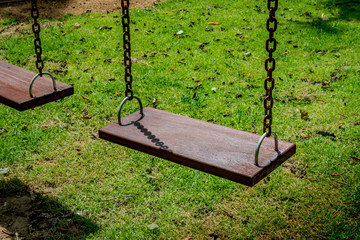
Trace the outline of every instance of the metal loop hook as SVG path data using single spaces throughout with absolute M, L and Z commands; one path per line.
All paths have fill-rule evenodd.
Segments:
M 43 75 L 47 75 L 51 77 L 53 84 L 53 88 L 55 92 L 56 90 L 56 81 L 52 74 L 48 72 L 42 72 L 42 74 L 40 73 L 36 74 L 31 81 L 29 88 L 29 93 L 31 98 L 35 98 L 34 97 L 32 93 L 32 88 L 35 81 L 39 76 Z
M 143 106 L 141 101 L 140 98 L 134 95 L 130 96 L 128 96 L 124 98 L 119 107 L 118 112 L 118 121 L 119 125 L 122 125 L 121 120 L 121 111 L 125 103 L 129 100 L 131 101 L 131 100 L 135 98 L 138 102 L 140 106 L 140 114 L 143 115 Z
M 260 139 L 257 146 L 255 154 L 255 165 L 259 167 L 260 167 L 258 163 L 258 159 L 260 148 L 262 144 L 263 141 L 269 133 L 269 131 L 265 133 L 264 133 Z M 279 152 L 278 147 L 278 140 L 277 136 L 275 132 L 271 132 L 271 136 L 272 135 L 274 136 L 275 144 L 275 151 L 278 152 Z

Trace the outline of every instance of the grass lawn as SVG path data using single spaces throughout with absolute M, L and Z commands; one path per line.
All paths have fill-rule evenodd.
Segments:
M 0 168 L 10 167 L 10 173 L 0 178 L 0 195 L 6 196 L 30 189 L 41 194 L 47 204 L 46 208 L 59 216 L 66 210 L 75 214 L 71 219 L 59 218 L 52 228 L 48 239 L 262 239 L 293 238 L 360 239 L 360 229 L 360 6 L 358 2 L 324 0 L 316 1 L 309 0 L 299 1 L 280 1 L 277 16 L 279 24 L 275 37 L 279 41 L 275 55 L 277 63 L 273 130 L 277 132 L 279 139 L 296 143 L 298 152 L 253 189 L 98 139 L 98 129 L 116 120 L 117 108 L 124 96 L 121 13 L 70 15 L 57 19 L 41 19 L 45 69 L 56 74 L 58 80 L 75 86 L 75 95 L 26 112 L 19 112 L 0 104 Z M 147 8 L 131 10 L 134 89 L 135 94 L 141 97 L 144 105 L 250 132 L 262 133 L 264 81 L 266 74 L 263 63 L 266 58 L 265 41 L 268 36 L 265 25 L 268 14 L 265 1 L 196 0 L 170 0 Z M 31 21 L 20 23 L 13 18 L 0 22 L 0 59 L 25 68 L 35 71 Z M 137 110 L 136 102 L 132 102 L 123 109 L 125 115 Z M 78 233 L 70 230 L 73 224 L 80 225 Z M 207 25 L 218 21 L 221 25 Z

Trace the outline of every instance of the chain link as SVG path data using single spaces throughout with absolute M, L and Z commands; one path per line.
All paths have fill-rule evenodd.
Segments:
M 34 22 L 32 26 L 32 29 L 35 37 L 34 42 L 36 58 L 36 67 L 38 70 L 41 77 L 43 73 L 44 63 L 42 59 L 42 50 L 40 36 L 40 32 L 41 30 L 40 25 L 37 21 L 37 20 L 39 17 L 39 11 L 37 5 L 37 0 L 32 0 L 31 3 L 32 3 L 31 12 L 31 16 L 34 20 Z
M 275 80 L 273 77 L 273 72 L 276 67 L 276 62 L 272 55 L 276 51 L 277 43 L 276 39 L 274 38 L 274 34 L 277 29 L 278 20 L 275 17 L 276 11 L 278 7 L 278 0 L 268 0 L 267 6 L 269 11 L 269 17 L 266 23 L 266 28 L 269 33 L 269 37 L 266 41 L 266 49 L 270 56 L 265 60 L 265 69 L 267 72 L 267 76 L 264 83 L 264 87 L 266 91 L 264 102 L 265 115 L 263 123 L 263 131 L 264 133 L 268 132 L 267 138 L 271 136 L 271 131 L 273 117 L 272 116 L 272 111 L 274 100 L 272 95 L 275 85 Z
M 131 53 L 130 32 L 130 24 L 129 7 L 130 5 L 129 0 L 121 0 L 122 11 L 122 15 L 123 37 L 124 58 L 125 72 L 125 79 L 126 87 L 125 96 L 129 96 L 130 93 L 130 99 L 128 100 L 132 100 L 133 96 L 132 85 L 132 75 L 131 68 L 132 64 L 131 57 Z

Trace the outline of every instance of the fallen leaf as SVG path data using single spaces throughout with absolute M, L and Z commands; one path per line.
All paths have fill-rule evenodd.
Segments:
M 203 48 L 207 45 L 209 45 L 209 42 L 205 42 L 201 44 L 200 43 L 199 48 Z
M 309 120 L 309 113 L 308 112 L 304 110 L 300 110 L 301 114 L 301 119 L 305 120 Z
M 101 27 L 100 26 L 99 30 L 108 29 L 106 30 L 110 30 L 113 28 L 111 27 L 110 27 L 106 25 Z
M 345 185 L 350 186 L 350 184 L 344 182 L 338 181 L 335 182 Z
M 360 158 L 352 156 L 350 158 L 354 160 L 356 160 L 360 161 Z
M 315 99 L 316 101 L 320 101 L 325 103 L 329 103 L 327 101 L 320 99 Z
M 89 116 L 87 116 L 81 115 L 81 118 L 85 120 L 88 120 L 93 119 Z
M 63 232 L 67 232 L 67 229 L 60 227 L 56 227 L 57 230 Z
M 344 173 L 340 173 L 336 174 L 331 174 L 331 176 L 340 176 L 346 174 Z
M 76 23 L 72 25 L 75 27 L 78 27 L 82 24 L 80 23 Z
M 83 95 L 81 95 L 83 99 L 90 101 L 91 101 L 91 99 Z
M 325 21 L 329 20 L 328 16 L 327 16 L 323 14 L 322 13 L 321 19 Z
M 153 106 L 155 109 L 158 104 L 158 100 L 155 98 L 153 98 L 152 101 Z
M 149 227 L 148 228 L 151 230 L 157 229 L 159 226 L 156 224 L 151 224 L 147 226 Z
M 346 118 L 348 118 L 348 116 L 344 114 L 340 113 L 338 114 Z
M 1 130 L 0 128 L 0 135 L 1 135 L 8 130 L 4 129 L 6 128 L 4 126 Z
M 220 22 L 208 22 L 208 25 L 220 25 L 222 23 Z
M 0 175 L 6 175 L 8 172 L 9 174 L 10 168 L 8 167 L 6 168 L 0 168 Z
M 197 93 L 195 92 L 192 97 L 192 99 L 195 99 L 197 97 Z
M 306 139 L 312 137 L 309 135 L 305 135 L 307 136 L 303 136 L 300 138 Z

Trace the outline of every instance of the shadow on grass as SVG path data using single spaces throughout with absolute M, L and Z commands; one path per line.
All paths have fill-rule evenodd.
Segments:
M 337 0 L 335 1 L 331 0 L 325 5 L 328 9 L 332 9 L 334 12 L 338 12 L 338 15 L 331 17 L 329 15 L 329 20 L 318 19 L 314 19 L 314 20 L 311 24 L 312 26 L 322 30 L 325 32 L 332 34 L 336 34 L 342 30 L 338 26 L 337 28 L 335 22 L 339 21 L 340 20 L 355 21 L 359 21 L 360 19 L 360 0 Z
M 328 8 L 333 9 L 338 9 L 339 13 L 338 19 L 339 18 L 349 20 L 360 20 L 360 0 L 334 0 L 336 1 L 330 0 L 326 5 Z
M 92 233 L 96 232 L 99 228 L 96 224 L 85 218 L 74 213 L 57 201 L 41 195 L 33 191 L 18 179 L 14 179 L 7 181 L 0 180 L 0 239 L 81 239 Z
M 328 19 L 314 18 L 310 21 L 292 21 L 295 23 L 304 26 L 310 26 L 323 32 L 329 34 L 338 34 L 344 31 L 340 28 L 337 24 L 339 20 L 354 21 L 360 21 L 360 0 L 330 0 L 324 4 L 325 8 L 331 9 L 333 13 L 339 13 L 334 16 L 329 16 L 329 14 L 326 14 Z

